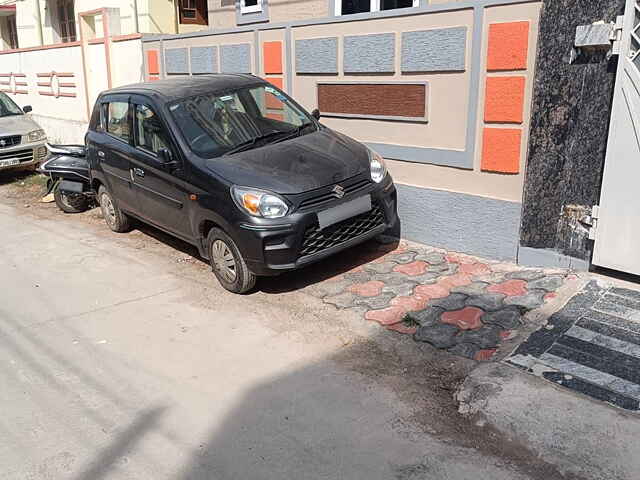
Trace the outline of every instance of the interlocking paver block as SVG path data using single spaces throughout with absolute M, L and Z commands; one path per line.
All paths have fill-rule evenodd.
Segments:
M 413 262 L 416 255 L 415 253 L 410 251 L 405 251 L 407 252 L 396 254 L 391 254 L 386 256 L 386 261 L 392 261 L 399 264 L 407 264 Z
M 394 298 L 391 302 L 391 306 L 398 306 L 405 309 L 407 312 L 414 311 L 418 311 L 424 309 L 428 301 L 423 298 L 416 296 L 401 296 Z
M 407 284 L 389 285 L 385 285 L 382 290 L 383 293 L 392 293 L 398 296 L 409 296 L 413 294 L 414 289 L 416 285 L 411 283 L 405 283 Z
M 491 349 L 487 349 L 479 350 L 476 354 L 474 358 L 475 360 L 480 361 L 489 361 L 493 356 L 496 352 L 495 348 Z
M 474 307 L 466 307 L 462 309 L 454 311 L 449 311 L 442 314 L 441 321 L 446 324 L 455 325 L 462 330 L 472 330 L 480 328 L 483 325 L 480 319 L 484 312 L 478 308 Z
M 445 297 L 449 295 L 450 291 L 447 287 L 437 284 L 431 285 L 420 285 L 414 288 L 414 293 L 422 296 L 426 298 L 434 299 L 441 298 Z
M 394 272 L 401 273 L 411 276 L 415 276 L 424 274 L 427 270 L 428 264 L 424 262 L 418 261 L 414 261 L 406 264 L 397 265 L 393 270 Z
M 539 279 L 543 277 L 544 273 L 540 271 L 536 270 L 523 270 L 521 271 L 517 271 L 507 274 L 508 277 L 512 279 L 517 279 L 527 281 L 531 281 Z
M 438 284 L 450 289 L 457 286 L 469 285 L 472 281 L 472 276 L 467 274 L 461 273 L 457 273 L 447 277 L 441 278 L 438 282 Z
M 486 314 L 482 316 L 481 321 L 486 324 L 494 324 L 508 330 L 517 328 L 522 326 L 522 317 L 520 309 L 515 306 L 508 306 L 498 311 L 486 313 Z
M 459 269 L 460 272 L 472 275 L 479 275 L 484 274 L 490 272 L 490 269 L 488 265 L 480 263 L 468 263 L 466 264 L 460 264 Z
M 361 305 L 375 310 L 380 309 L 387 307 L 392 299 L 395 298 L 395 295 L 391 293 L 383 293 L 379 295 L 374 297 L 360 297 L 356 299 L 354 303 L 357 305 Z
M 536 289 L 544 290 L 548 292 L 557 290 L 562 285 L 563 281 L 562 277 L 558 276 L 546 276 L 548 277 L 541 278 L 537 280 L 532 281 L 528 283 L 529 289 L 533 290 Z
M 534 290 L 522 296 L 507 297 L 504 301 L 505 304 L 519 306 L 531 310 L 540 307 L 544 302 L 544 296 L 547 292 L 543 290 Z
M 488 292 L 493 293 L 500 293 L 509 296 L 521 296 L 527 294 L 527 283 L 523 280 L 511 279 L 501 283 L 489 286 L 487 289 Z
M 474 306 L 486 311 L 495 311 L 500 309 L 504 306 L 503 302 L 506 297 L 504 294 L 494 293 L 488 293 L 486 294 L 478 295 L 469 297 L 466 302 L 466 305 L 470 306 Z
M 374 321 L 382 325 L 386 326 L 401 322 L 405 316 L 406 312 L 402 307 L 393 306 L 378 310 L 371 310 L 365 313 L 365 319 L 370 321 Z
M 392 272 L 397 265 L 395 262 L 385 261 L 380 263 L 369 263 L 364 266 L 364 270 L 373 273 L 384 274 Z
M 464 308 L 467 297 L 466 295 L 458 293 L 453 293 L 448 296 L 443 298 L 432 300 L 429 302 L 429 306 L 441 308 L 447 311 L 460 310 Z
M 456 336 L 459 330 L 456 326 L 447 324 L 440 323 L 438 324 L 428 325 L 419 327 L 414 335 L 414 339 L 417 341 L 430 343 L 432 345 L 437 348 L 444 349 L 451 347 L 456 344 Z
M 360 283 L 352 285 L 348 287 L 348 291 L 357 295 L 364 297 L 374 297 L 380 294 L 384 286 L 384 282 L 372 280 L 365 283 Z
M 480 328 L 475 330 L 466 330 L 460 333 L 458 337 L 458 343 L 472 343 L 484 349 L 497 347 L 501 340 L 500 336 L 501 328 L 495 325 L 485 325 Z
M 474 359 L 477 353 L 481 349 L 477 345 L 470 343 L 459 343 L 455 345 L 447 350 L 450 353 L 470 359 Z
M 474 282 L 467 285 L 459 286 L 452 288 L 451 291 L 453 293 L 461 293 L 467 295 L 480 295 L 484 294 L 486 289 L 490 285 L 485 282 Z
M 440 322 L 440 318 L 444 310 L 436 307 L 431 307 L 415 312 L 410 312 L 406 315 L 409 319 L 422 326 L 426 326 L 435 324 Z

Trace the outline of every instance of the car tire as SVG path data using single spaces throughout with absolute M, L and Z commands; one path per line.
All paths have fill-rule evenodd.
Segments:
M 66 194 L 60 191 L 59 185 L 56 185 L 53 192 L 55 201 L 59 209 L 66 213 L 80 213 L 86 211 L 89 205 L 89 201 L 86 195 L 80 193 L 78 194 Z
M 222 230 L 214 227 L 208 234 L 207 241 L 210 262 L 213 272 L 220 283 L 225 289 L 233 293 L 242 294 L 248 292 L 255 286 L 256 280 L 256 276 L 249 269 L 243 257 L 233 239 Z
M 98 202 L 101 208 L 104 219 L 111 230 L 118 233 L 123 233 L 129 231 L 131 228 L 131 219 L 119 209 L 111 194 L 104 186 L 100 186 L 98 192 Z

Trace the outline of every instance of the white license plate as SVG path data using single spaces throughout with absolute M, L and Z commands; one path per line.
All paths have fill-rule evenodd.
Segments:
M 19 159 L 15 158 L 12 158 L 8 159 L 0 160 L 0 167 L 4 167 L 16 165 L 20 163 Z
M 320 229 L 324 228 L 362 213 L 370 211 L 372 207 L 371 196 L 367 195 L 323 211 L 317 213 Z

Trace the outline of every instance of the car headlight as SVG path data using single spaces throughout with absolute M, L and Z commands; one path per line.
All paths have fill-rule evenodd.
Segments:
M 387 169 L 384 160 L 378 153 L 372 150 L 369 150 L 370 165 L 370 169 L 371 177 L 374 182 L 379 183 L 386 177 Z
M 231 190 L 233 198 L 237 206 L 241 209 L 253 216 L 267 218 L 280 218 L 285 216 L 289 210 L 289 206 L 281 197 L 273 193 L 250 188 L 233 186 Z
M 46 135 L 44 131 L 45 130 L 39 129 L 29 132 L 27 136 L 29 142 L 33 142 L 42 140 L 46 139 Z

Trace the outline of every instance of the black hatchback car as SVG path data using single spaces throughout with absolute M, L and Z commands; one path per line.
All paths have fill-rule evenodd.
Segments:
M 256 276 L 273 275 L 307 265 L 397 227 L 396 190 L 382 158 L 362 144 L 319 123 L 317 110 L 311 115 L 278 88 L 252 75 L 208 75 L 165 80 L 122 87 L 103 92 L 97 99 L 86 138 L 91 181 L 107 224 L 114 231 L 123 232 L 129 229 L 131 217 L 141 220 L 197 246 L 202 257 L 209 259 L 219 282 L 229 291 L 242 293 L 254 287 Z

